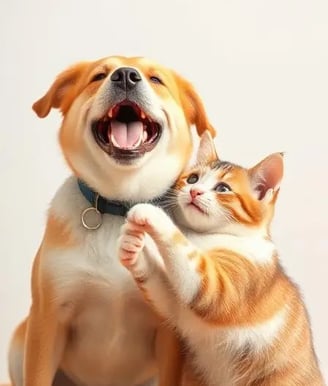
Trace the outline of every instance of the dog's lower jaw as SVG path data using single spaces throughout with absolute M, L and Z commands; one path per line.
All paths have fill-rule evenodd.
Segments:
M 90 167 L 88 160 L 75 158 L 79 166 L 78 177 L 94 190 L 104 197 L 114 200 L 138 202 L 142 202 L 150 200 L 162 195 L 172 186 L 182 169 L 182 160 L 173 154 L 167 157 L 159 156 L 159 162 L 152 162 L 152 155 L 147 153 L 144 157 L 150 158 L 143 160 L 137 161 L 134 167 L 128 167 L 125 165 L 95 165 Z

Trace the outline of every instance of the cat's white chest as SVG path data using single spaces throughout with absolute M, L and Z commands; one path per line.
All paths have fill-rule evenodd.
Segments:
M 212 249 L 225 249 L 236 253 L 248 259 L 249 261 L 260 264 L 265 264 L 271 262 L 275 248 L 273 243 L 269 240 L 257 235 L 252 235 L 238 236 L 227 234 L 204 234 L 192 232 L 187 232 L 186 235 L 191 242 L 199 248 L 205 251 L 208 251 Z

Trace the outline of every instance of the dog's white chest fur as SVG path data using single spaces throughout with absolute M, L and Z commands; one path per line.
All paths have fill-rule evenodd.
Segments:
M 153 376 L 155 369 L 152 347 L 157 320 L 151 310 L 144 302 L 129 272 L 119 264 L 116 245 L 120 228 L 124 221 L 122 217 L 103 215 L 103 225 L 97 230 L 86 230 L 81 226 L 80 217 L 83 210 L 89 205 L 78 190 L 76 180 L 73 178 L 68 180 L 56 195 L 51 211 L 66 221 L 81 242 L 77 247 L 49 252 L 42 263 L 44 267 L 50 274 L 55 285 L 55 300 L 61 307 L 62 318 L 73 315 L 71 333 L 62 364 L 65 371 L 77 382 L 83 379 L 83 384 L 105 386 L 123 386 L 142 383 Z M 104 380 L 111 380 L 110 384 L 104 382 Z

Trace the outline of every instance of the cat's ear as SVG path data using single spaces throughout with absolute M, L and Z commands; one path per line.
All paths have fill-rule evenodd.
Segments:
M 269 202 L 276 197 L 279 190 L 281 181 L 283 176 L 283 170 L 284 166 L 283 159 L 283 153 L 275 153 L 270 155 L 257 164 L 257 165 L 250 169 L 248 171 L 250 178 L 252 187 L 258 199 L 265 202 Z
M 206 164 L 212 161 L 216 161 L 219 160 L 213 139 L 209 131 L 207 129 L 201 136 L 197 153 L 196 160 L 197 164 Z

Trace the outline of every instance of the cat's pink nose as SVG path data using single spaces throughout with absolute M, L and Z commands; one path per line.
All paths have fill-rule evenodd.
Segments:
M 203 194 L 205 192 L 200 189 L 194 188 L 190 190 L 190 194 L 192 199 L 194 199 L 198 196 Z

